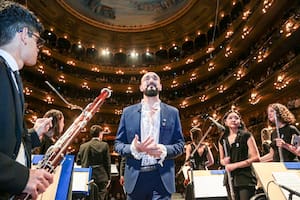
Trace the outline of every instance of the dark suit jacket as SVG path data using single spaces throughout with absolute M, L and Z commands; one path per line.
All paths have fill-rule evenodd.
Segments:
M 21 141 L 22 139 L 25 148 L 27 159 L 27 166 L 30 166 L 31 158 L 31 149 L 39 145 L 39 139 L 37 134 L 33 130 L 27 131 L 24 121 L 24 115 L 23 106 L 11 75 L 10 69 L 8 67 L 5 63 L 2 57 L 0 57 L 0 139 L 0 199 L 8 199 L 9 194 L 18 194 L 22 192 L 26 185 L 29 177 L 29 169 L 15 161 L 16 156 L 17 156 Z
M 161 116 L 160 128 L 159 143 L 165 145 L 167 151 L 167 155 L 162 167 L 159 167 L 161 178 L 166 190 L 170 193 L 175 193 L 175 179 L 174 158 L 178 156 L 183 153 L 184 147 L 184 139 L 182 134 L 182 130 L 178 110 L 174 107 L 168 105 L 164 103 L 161 103 L 161 109 L 160 118 Z M 125 186 L 126 192 L 131 193 L 134 188 L 140 172 L 141 160 L 134 159 L 130 150 L 130 146 L 136 134 L 141 138 L 140 124 L 141 122 L 141 103 L 139 103 L 128 107 L 124 109 L 120 122 L 115 142 L 115 150 L 122 156 L 126 156 L 126 162 L 124 178 L 125 178 Z
M 110 180 L 111 174 L 111 160 L 110 156 L 109 145 L 105 142 L 94 138 L 89 141 L 81 145 L 77 156 L 77 164 L 78 164 L 85 168 L 92 167 L 92 177 L 96 183 L 106 182 Z

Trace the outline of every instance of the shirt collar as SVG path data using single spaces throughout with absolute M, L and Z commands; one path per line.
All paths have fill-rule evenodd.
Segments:
M 142 110 L 148 111 L 153 110 L 160 110 L 160 106 L 161 100 L 159 100 L 153 104 L 153 105 L 150 109 L 149 104 L 148 105 L 144 99 L 142 99 L 141 102 L 142 106 Z
M 0 49 L 0 56 L 2 56 L 5 60 L 9 66 L 10 69 L 14 72 L 19 70 L 18 66 L 16 61 L 12 55 L 6 51 L 2 49 Z

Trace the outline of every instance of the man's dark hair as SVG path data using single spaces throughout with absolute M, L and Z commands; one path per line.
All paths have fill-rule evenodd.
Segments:
M 17 3 L 9 1 L 4 1 L 0 0 L 0 46 L 6 45 L 8 43 L 14 38 L 15 34 L 21 30 L 25 27 L 26 27 L 32 32 L 37 32 L 41 33 L 43 31 L 43 27 L 41 23 L 40 23 L 35 15 L 25 7 Z
M 98 137 L 100 132 L 104 131 L 103 130 L 103 128 L 101 126 L 97 125 L 93 125 L 90 129 L 90 133 L 92 137 Z

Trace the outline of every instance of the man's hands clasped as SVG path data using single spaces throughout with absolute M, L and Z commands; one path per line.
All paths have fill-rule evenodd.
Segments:
M 133 141 L 133 144 L 138 152 L 143 152 L 149 155 L 154 157 L 155 158 L 160 158 L 160 157 L 163 152 L 161 148 L 158 144 L 156 144 L 153 137 L 148 137 L 145 141 L 141 142 L 139 142 L 139 138 L 138 135 L 135 135 L 135 137 Z

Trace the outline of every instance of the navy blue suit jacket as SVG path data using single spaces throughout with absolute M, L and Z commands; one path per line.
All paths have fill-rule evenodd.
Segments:
M 161 120 L 160 123 L 159 144 L 163 144 L 167 150 L 167 155 L 163 163 L 163 166 L 159 167 L 161 178 L 166 190 L 170 193 L 175 193 L 175 173 L 174 158 L 182 154 L 184 149 L 184 139 L 182 134 L 182 130 L 179 115 L 179 111 L 174 107 L 168 105 L 164 103 L 161 103 L 161 107 L 160 116 Z M 141 132 L 140 128 L 141 120 L 141 108 L 143 104 L 139 103 L 125 108 L 122 115 L 119 126 L 115 142 L 115 150 L 122 156 L 126 156 L 126 163 L 124 176 L 125 180 L 125 186 L 126 192 L 131 193 L 134 188 L 140 172 L 141 161 L 134 158 L 131 153 L 130 146 L 136 134 L 141 138 Z
M 29 177 L 29 169 L 15 161 L 16 156 L 17 156 L 21 141 L 22 140 L 25 147 L 27 158 L 27 165 L 30 166 L 31 156 L 31 148 L 40 145 L 38 135 L 32 130 L 28 132 L 25 125 L 24 118 L 24 106 L 19 95 L 14 82 L 12 78 L 10 70 L 4 61 L 2 57 L 0 57 L 0 199 L 8 199 L 9 194 L 18 194 L 22 192 L 26 185 Z

